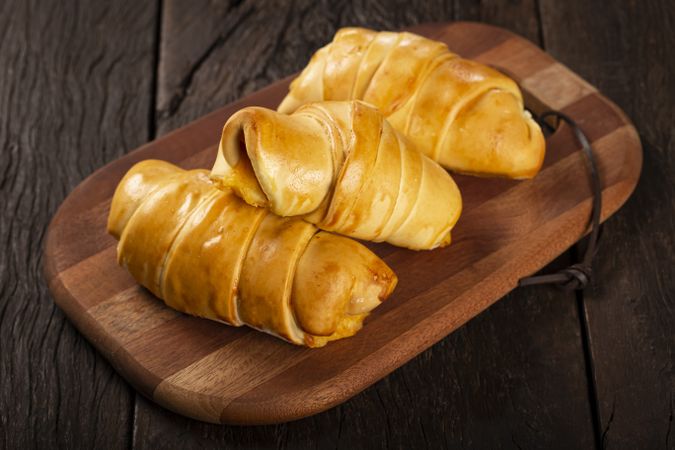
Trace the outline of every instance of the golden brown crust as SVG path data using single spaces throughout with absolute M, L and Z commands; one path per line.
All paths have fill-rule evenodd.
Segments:
M 242 324 L 236 305 L 240 274 L 244 258 L 261 221 L 266 215 L 263 209 L 252 208 L 237 199 L 232 192 L 212 190 L 212 195 L 190 218 L 183 228 L 184 232 L 177 237 L 167 258 L 162 291 L 165 302 L 175 309 L 237 326 Z
M 128 221 L 141 203 L 149 194 L 167 181 L 170 177 L 175 176 L 177 172 L 171 164 L 150 160 L 137 163 L 134 170 L 128 171 L 118 185 L 113 197 L 107 224 L 107 232 L 119 240 Z
M 321 346 L 332 340 L 350 336 L 357 332 L 368 313 L 390 294 L 396 283 L 396 276 L 378 257 L 360 244 L 348 238 L 317 232 L 316 227 L 299 219 L 277 217 L 265 210 L 247 205 L 232 192 L 217 189 L 209 179 L 205 170 L 185 171 L 165 162 L 150 160 L 133 166 L 120 183 L 113 199 L 108 225 L 111 234 L 119 232 L 118 260 L 137 280 L 172 307 L 180 311 L 234 325 L 248 325 L 300 345 Z M 318 278 L 317 268 L 330 268 L 335 280 L 347 280 L 343 293 L 330 288 L 329 280 Z M 337 307 L 341 295 L 346 295 L 343 306 Z M 353 298 L 363 299 L 354 307 Z
M 167 256 L 176 237 L 189 217 L 204 199 L 213 192 L 207 182 L 204 174 L 195 172 L 194 176 L 170 177 L 153 191 L 144 198 L 127 223 L 121 235 L 118 247 L 118 262 L 137 278 L 137 280 L 156 295 L 161 296 L 161 280 Z
M 305 104 L 327 100 L 343 100 L 360 99 L 379 108 L 395 128 L 404 135 L 419 149 L 446 168 L 462 173 L 518 178 L 531 178 L 540 170 L 545 152 L 545 142 L 540 128 L 524 109 L 522 95 L 515 82 L 496 70 L 476 62 L 464 59 L 449 51 L 444 44 L 409 33 L 376 32 L 360 28 L 347 28 L 338 31 L 332 42 L 318 51 L 304 70 L 291 84 L 290 91 L 279 107 L 278 112 L 292 113 Z
M 304 333 L 296 323 L 290 303 L 291 292 L 297 264 L 307 245 L 317 230 L 310 224 L 301 220 L 279 217 L 269 213 L 261 223 L 249 248 L 242 267 L 242 273 L 239 286 L 241 297 L 238 304 L 240 317 L 244 323 L 259 330 L 276 334 L 292 342 L 302 341 Z
M 319 232 L 310 242 L 298 264 L 298 269 L 294 282 L 292 299 L 294 312 L 299 325 L 309 333 L 319 336 L 331 336 L 339 327 L 341 321 L 349 316 L 358 316 L 366 314 L 387 298 L 396 285 L 396 278 L 392 277 L 393 273 L 380 258 L 355 241 L 347 240 L 327 232 Z M 325 299 L 320 303 L 316 302 L 317 298 Z
M 361 239 L 386 242 L 413 249 L 430 249 L 449 243 L 451 230 L 461 213 L 461 196 L 452 178 L 439 165 L 417 151 L 388 123 L 377 109 L 360 101 L 345 102 L 324 102 L 305 105 L 289 116 L 262 108 L 245 108 L 230 118 L 225 125 L 217 158 L 211 173 L 212 178 L 225 188 L 231 188 L 249 204 L 268 206 L 272 212 L 282 216 L 302 216 L 322 229 Z M 244 140 L 231 138 L 238 135 L 244 136 Z

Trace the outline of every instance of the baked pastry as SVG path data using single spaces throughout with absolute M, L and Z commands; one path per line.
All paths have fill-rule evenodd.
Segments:
M 265 108 L 251 107 L 240 110 L 229 119 L 224 128 L 218 153 L 211 175 L 221 186 L 232 189 L 249 204 L 268 208 L 279 216 L 300 216 L 322 229 L 370 241 L 382 241 L 413 249 L 430 249 L 450 243 L 450 231 L 460 215 L 462 202 L 458 188 L 448 173 L 435 162 L 418 152 L 388 123 L 377 109 L 359 101 L 323 102 L 303 106 L 291 115 L 281 114 Z
M 120 182 L 113 197 L 107 229 L 119 242 L 117 250 L 118 262 L 128 270 L 135 279 L 171 307 L 183 312 L 237 326 L 246 325 L 300 345 L 319 348 L 329 341 L 354 335 L 361 327 L 364 318 L 392 292 L 397 282 L 395 274 L 382 260 L 361 244 L 348 238 L 318 231 L 316 227 L 299 219 L 278 217 L 263 209 L 249 206 L 231 192 L 217 189 L 210 180 L 206 170 L 186 171 L 163 161 L 147 160 L 133 166 Z
M 337 32 L 332 42 L 315 53 L 306 68 L 291 84 L 289 93 L 277 109 L 281 113 L 291 113 L 302 105 L 316 101 L 360 99 L 380 109 L 394 127 L 403 134 L 420 150 L 443 166 L 459 173 L 520 179 L 533 177 L 539 170 L 544 160 L 545 142 L 541 129 L 524 108 L 522 95 L 516 83 L 505 75 L 480 63 L 464 59 L 449 51 L 446 45 L 411 33 L 377 32 L 361 28 L 343 28 Z

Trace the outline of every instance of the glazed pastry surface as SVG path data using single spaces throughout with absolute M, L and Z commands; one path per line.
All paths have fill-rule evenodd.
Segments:
M 108 232 L 118 240 L 118 262 L 127 269 L 136 280 L 175 310 L 237 326 L 247 325 L 299 345 L 319 347 L 332 340 L 352 336 L 361 328 L 364 318 L 392 293 L 397 281 L 395 274 L 382 260 L 362 245 L 348 238 L 320 231 L 313 225 L 300 219 L 279 217 L 263 209 L 250 206 L 238 198 L 232 191 L 217 189 L 209 178 L 206 170 L 186 171 L 163 161 L 147 160 L 133 166 L 119 184 L 113 198 L 108 221 Z
M 322 229 L 361 239 L 392 244 L 417 250 L 439 247 L 450 243 L 452 229 L 460 216 L 462 204 L 460 193 L 451 176 L 439 165 L 418 151 L 392 127 L 377 109 L 361 101 L 332 101 L 305 105 L 290 115 L 259 107 L 244 108 L 231 116 L 224 128 L 217 158 L 210 176 L 221 186 L 233 190 L 249 204 L 268 208 L 279 216 L 300 216 Z
M 321 101 L 360 99 L 380 109 L 395 129 L 402 133 L 421 151 L 448 169 L 461 173 L 522 179 L 534 177 L 544 161 L 545 141 L 539 126 L 524 108 L 523 97 L 516 83 L 498 71 L 477 62 L 465 59 L 449 51 L 446 45 L 411 33 L 378 32 L 361 28 L 343 28 L 337 32 L 332 42 L 315 53 L 304 70 L 291 84 L 289 93 L 277 109 L 281 113 L 292 113 L 304 104 Z

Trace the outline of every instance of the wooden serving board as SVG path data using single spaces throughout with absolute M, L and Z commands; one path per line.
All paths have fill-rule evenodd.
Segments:
M 186 168 L 210 167 L 214 159 L 222 126 L 230 115 L 245 105 L 259 105 L 275 108 L 287 91 L 289 78 L 222 108 L 135 151 L 95 172 L 78 186 L 62 204 L 49 227 L 45 251 L 45 274 L 55 300 L 76 326 L 130 383 L 146 396 L 176 412 L 205 421 L 246 424 L 282 422 L 317 413 L 345 401 L 455 330 L 515 287 L 520 278 L 537 271 L 580 239 L 587 231 L 592 200 L 585 160 L 569 129 L 563 124 L 547 140 L 547 154 L 543 169 L 535 179 L 523 182 L 455 176 L 464 198 L 464 212 L 453 233 L 453 245 L 436 251 L 415 252 L 383 244 L 369 245 L 397 272 L 400 282 L 394 294 L 368 318 L 362 331 L 355 336 L 314 350 L 297 347 L 248 328 L 236 328 L 176 313 L 135 283 L 129 274 L 115 263 L 116 241 L 106 234 L 105 227 L 111 197 L 118 181 L 133 164 L 147 158 L 165 159 Z M 600 169 L 603 187 L 603 221 L 627 200 L 638 180 L 643 156 L 637 133 L 622 111 L 593 87 L 530 42 L 503 29 L 475 23 L 421 25 L 412 31 L 447 43 L 452 51 L 494 66 L 515 78 L 524 90 L 527 106 L 535 112 L 558 108 L 578 122 L 592 141 Z

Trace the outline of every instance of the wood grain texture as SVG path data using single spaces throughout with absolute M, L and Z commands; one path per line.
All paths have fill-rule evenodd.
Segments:
M 548 155 L 539 177 L 523 183 L 456 176 L 467 207 L 461 223 L 455 229 L 453 246 L 431 252 L 413 252 L 384 245 L 371 245 L 399 275 L 400 284 L 395 294 L 371 316 L 366 327 L 354 337 L 315 351 L 294 347 L 255 331 L 228 327 L 179 314 L 139 333 L 132 341 L 127 341 L 129 325 L 123 321 L 106 328 L 101 323 L 110 323 L 103 305 L 131 296 L 137 309 L 132 323 L 154 313 L 146 305 L 157 300 L 142 290 L 127 294 L 133 284 L 111 255 L 112 239 L 104 233 L 105 208 L 120 177 L 136 160 L 160 156 L 185 167 L 208 167 L 215 156 L 215 145 L 207 137 L 216 136 L 224 120 L 244 104 L 275 106 L 287 90 L 287 81 L 276 83 L 149 144 L 99 170 L 74 190 L 55 215 L 47 237 L 45 264 L 46 275 L 57 302 L 81 330 L 133 385 L 162 405 L 189 416 L 212 422 L 241 423 L 266 423 L 292 420 L 328 409 L 361 391 L 458 327 L 515 287 L 516 280 L 542 267 L 575 242 L 586 230 L 590 205 L 590 191 L 587 181 L 577 179 L 585 170 L 585 162 L 567 127 L 560 127 L 548 140 Z M 461 45 L 465 54 L 506 70 L 525 86 L 529 96 L 545 107 L 553 101 L 585 127 L 596 151 L 603 182 L 603 219 L 616 210 L 633 191 L 641 167 L 641 150 L 635 131 L 619 109 L 560 65 L 554 75 L 577 95 L 564 96 L 568 104 L 561 104 L 559 92 L 550 90 L 549 65 L 557 64 L 530 43 L 502 29 L 471 23 L 420 27 L 417 32 L 443 40 L 455 51 Z M 94 238 L 76 246 L 67 236 L 87 234 Z M 504 59 L 500 54 L 513 55 L 507 43 L 512 42 L 521 58 Z M 525 61 L 542 59 L 546 59 L 528 74 Z M 465 42 L 481 42 L 478 51 Z M 493 48 L 483 43 L 493 40 Z
M 149 102 L 152 97 L 151 79 L 147 75 L 152 69 L 153 31 L 156 12 L 154 5 L 128 1 L 112 7 L 85 2 L 73 3 L 62 9 L 60 2 L 0 1 L 0 265 L 0 448 L 125 448 L 131 443 L 133 392 L 55 306 L 48 293 L 41 269 L 44 232 L 53 213 L 69 191 L 95 169 L 148 139 Z
M 184 124 L 301 69 L 315 50 L 331 40 L 336 30 L 342 26 L 357 25 L 383 29 L 395 29 L 423 22 L 452 20 L 452 1 L 438 0 L 419 2 L 413 8 L 408 1 L 336 1 L 290 0 L 216 2 L 204 0 L 189 3 L 172 0 L 167 0 L 164 4 L 158 84 L 158 133 L 162 134 Z
M 136 44 L 145 45 L 148 27 L 128 24 L 150 17 L 142 9 L 153 5 L 102 7 L 83 2 L 4 2 L 0 3 L 0 162 L 0 244 L 1 248 L 0 334 L 0 447 L 19 448 L 60 444 L 72 447 L 123 447 L 119 423 L 134 424 L 133 445 L 146 448 L 255 448 L 358 447 L 590 448 L 582 342 L 589 343 L 580 332 L 573 298 L 551 288 L 517 290 L 460 329 L 360 395 L 331 411 L 289 424 L 246 428 L 209 425 L 180 417 L 140 398 L 132 412 L 118 378 L 51 305 L 38 273 L 41 249 L 37 239 L 64 194 L 89 172 L 125 150 L 154 135 L 155 125 L 165 132 L 227 102 L 210 98 L 225 94 L 230 100 L 258 88 L 234 76 L 214 90 L 202 90 L 204 75 L 186 91 L 193 101 L 152 123 L 141 114 L 127 112 L 152 103 L 139 88 L 154 78 L 154 67 L 137 53 Z M 378 27 L 393 29 L 427 20 L 480 20 L 510 28 L 551 50 L 555 56 L 594 83 L 631 115 L 641 132 L 646 154 L 642 180 L 634 197 L 607 226 L 600 256 L 604 267 L 593 283 L 602 306 L 591 319 L 597 387 L 604 413 L 597 433 L 610 448 L 672 448 L 672 414 L 668 414 L 668 399 L 672 399 L 672 316 L 672 275 L 672 183 L 672 81 L 672 8 L 668 0 L 610 2 L 492 1 L 455 0 L 446 2 L 321 2 L 285 37 L 284 59 L 270 51 L 279 33 L 271 34 L 285 14 L 265 14 L 268 27 L 259 27 L 246 44 L 228 37 L 220 46 L 229 49 L 209 52 L 195 74 L 233 53 L 276 67 L 294 67 L 277 71 L 270 81 L 299 69 L 321 39 L 311 38 L 341 25 L 375 22 Z M 193 63 L 204 54 L 190 44 L 234 25 L 213 13 L 223 2 L 199 2 L 180 13 L 195 23 L 190 33 L 180 34 L 180 28 L 165 29 L 161 36 L 181 35 L 162 54 L 184 49 Z M 60 121 L 65 111 L 99 111 L 104 98 L 111 106 L 102 129 L 95 115 L 84 118 L 84 127 L 47 125 L 42 113 L 46 102 Z M 115 69 L 115 84 L 100 71 L 116 58 L 125 64 Z M 91 75 L 71 62 L 94 60 L 100 58 Z M 277 12 L 308 6 L 309 2 L 279 2 Z M 85 91 L 91 108 L 69 102 Z M 180 81 L 191 65 L 163 69 L 175 72 Z M 123 113 L 134 119 L 111 131 Z M 35 199 L 30 194 L 31 182 L 41 186 Z M 122 297 L 116 311 L 127 311 Z M 613 250 L 616 244 L 628 258 Z M 95 144 L 79 147 L 79 140 Z M 260 59 L 253 48 L 266 54 Z
M 674 448 L 675 372 L 674 368 L 675 278 L 675 130 L 673 126 L 675 90 L 675 59 L 671 50 L 675 44 L 675 34 L 669 31 L 675 21 L 675 10 L 671 2 L 628 2 L 619 7 L 608 8 L 605 2 L 585 2 L 573 5 L 565 2 L 542 1 L 542 15 L 547 49 L 611 97 L 635 120 L 645 149 L 642 181 L 628 205 L 607 223 L 595 264 L 595 281 L 583 295 L 584 316 L 593 362 L 593 382 L 596 388 L 599 444 L 607 448 Z M 584 42 L 581 52 L 577 42 Z

